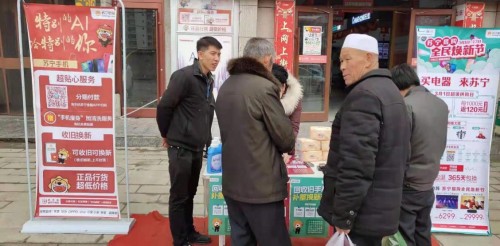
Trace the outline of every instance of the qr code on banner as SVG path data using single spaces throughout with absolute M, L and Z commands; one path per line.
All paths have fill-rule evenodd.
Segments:
M 454 161 L 455 161 L 455 151 L 447 151 L 446 154 L 446 160 L 447 162 Z
M 68 107 L 68 102 L 67 87 L 65 86 L 55 86 L 47 85 L 46 88 L 47 108 L 63 109 L 67 109 Z

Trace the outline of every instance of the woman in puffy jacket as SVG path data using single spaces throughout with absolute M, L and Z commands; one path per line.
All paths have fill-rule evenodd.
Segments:
M 295 137 L 297 137 L 299 131 L 300 125 L 300 120 L 302 109 L 302 105 L 303 91 L 302 86 L 298 80 L 292 75 L 288 73 L 284 67 L 277 64 L 273 64 L 272 71 L 273 75 L 281 82 L 281 102 L 284 108 L 286 114 L 289 118 L 293 126 Z M 295 153 L 295 149 L 288 153 L 291 156 L 290 161 L 294 159 Z

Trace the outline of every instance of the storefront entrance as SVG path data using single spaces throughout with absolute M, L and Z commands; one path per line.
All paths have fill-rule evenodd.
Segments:
M 332 32 L 330 31 L 332 27 L 332 11 L 326 8 L 317 8 L 298 6 L 297 11 L 296 20 L 297 32 L 295 64 L 297 78 L 302 83 L 304 96 L 303 95 L 301 121 L 327 121 L 329 112 L 330 76 L 331 56 Z
M 303 111 L 301 121 L 332 121 L 346 95 L 345 85 L 340 68 L 339 58 L 341 47 L 346 36 L 351 33 L 361 33 L 371 35 L 379 41 L 379 67 L 389 69 L 398 64 L 404 63 L 415 64 L 415 26 L 420 25 L 438 26 L 443 25 L 454 25 L 454 10 L 443 8 L 450 7 L 438 0 L 434 6 L 428 6 L 423 3 L 416 2 L 410 3 L 397 3 L 389 4 L 379 1 L 372 1 L 371 6 L 348 6 L 345 2 L 340 6 L 340 1 L 336 1 L 332 4 L 327 1 L 297 1 L 296 42 L 295 73 L 304 87 Z M 423 7 L 439 7 L 444 9 L 411 9 L 418 6 Z
M 379 40 L 379 63 L 381 68 L 389 68 L 394 65 L 406 62 L 407 57 L 411 10 L 393 9 L 384 8 L 380 10 L 358 9 L 351 8 L 347 9 L 334 9 L 322 7 L 297 6 L 297 29 L 298 33 L 296 55 L 296 73 L 303 86 L 304 92 L 302 121 L 323 121 L 332 120 L 336 112 L 339 108 L 345 96 L 345 85 L 340 68 L 339 58 L 341 47 L 346 36 L 350 33 L 362 33 L 371 35 Z M 311 43 L 312 38 L 315 42 Z

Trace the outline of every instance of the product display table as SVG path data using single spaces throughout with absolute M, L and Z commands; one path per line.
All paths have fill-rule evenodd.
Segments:
M 293 237 L 327 237 L 329 226 L 316 212 L 320 202 L 323 189 L 323 173 L 318 169 L 319 163 L 311 163 L 310 174 L 291 174 L 301 172 L 296 169 L 288 171 L 290 179 L 288 183 L 289 196 L 285 201 L 285 214 L 290 236 Z M 225 235 L 230 235 L 230 226 L 226 203 L 222 194 L 222 174 L 208 174 L 205 168 L 202 173 L 204 188 L 204 201 L 207 206 L 205 214 L 208 214 L 208 235 L 219 235 L 219 245 L 224 245 L 224 239 Z

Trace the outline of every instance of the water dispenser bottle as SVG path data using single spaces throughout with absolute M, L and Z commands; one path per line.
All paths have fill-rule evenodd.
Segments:
M 220 173 L 222 172 L 221 159 L 222 155 L 222 144 L 219 137 L 214 137 L 208 150 L 207 155 L 208 153 L 207 162 L 207 171 L 209 174 Z

